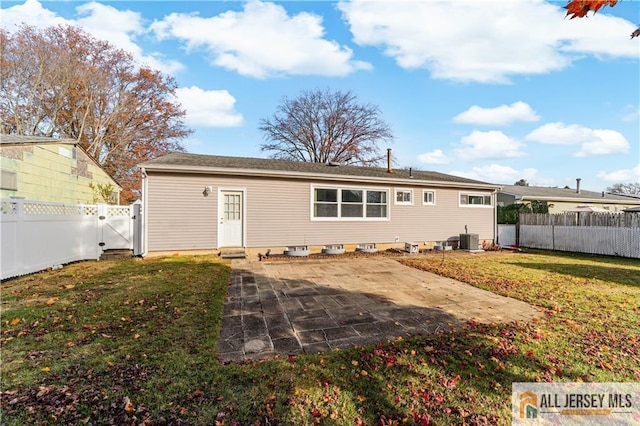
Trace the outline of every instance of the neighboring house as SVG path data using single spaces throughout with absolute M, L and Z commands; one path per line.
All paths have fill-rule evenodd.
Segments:
M 24 198 L 30 200 L 90 204 L 98 202 L 96 189 L 100 186 L 105 187 L 110 184 L 113 188 L 109 202 L 118 205 L 120 187 L 116 181 L 90 156 L 73 139 L 58 139 L 47 137 L 0 134 L 0 198 Z
M 290 246 L 308 246 L 313 251 L 319 251 L 325 245 L 343 244 L 349 250 L 362 243 L 377 243 L 378 247 L 401 246 L 406 242 L 413 242 L 422 246 L 453 239 L 466 232 L 478 235 L 480 241 L 493 242 L 495 234 L 495 209 L 498 186 L 464 178 L 434 172 L 351 166 L 278 160 L 172 153 L 139 165 L 143 172 L 143 209 L 145 213 L 146 239 L 145 252 L 183 250 L 217 249 L 235 247 L 278 251 Z
M 544 187 L 528 186 L 504 185 L 498 195 L 498 205 L 505 206 L 516 203 L 529 204 L 533 201 L 546 202 L 549 208 L 549 213 L 560 213 L 578 209 L 583 210 L 590 208 L 594 211 L 599 211 L 600 209 L 614 213 L 619 212 L 631 207 L 640 206 L 640 199 L 631 197 L 601 192 L 586 191 L 579 188 L 579 183 L 577 183 L 576 188 L 571 189 Z

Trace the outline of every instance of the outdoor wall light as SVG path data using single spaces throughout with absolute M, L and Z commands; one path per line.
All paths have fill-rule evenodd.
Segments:
M 207 197 L 212 191 L 212 186 L 206 186 L 204 187 L 203 196 Z

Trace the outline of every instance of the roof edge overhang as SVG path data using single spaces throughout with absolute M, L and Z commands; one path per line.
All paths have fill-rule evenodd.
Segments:
M 360 182 L 379 184 L 399 184 L 406 185 L 412 182 L 418 182 L 424 185 L 447 187 L 460 187 L 491 190 L 499 190 L 502 186 L 485 183 L 460 182 L 448 181 L 423 180 L 415 178 L 408 179 L 396 178 L 385 178 L 368 176 L 334 175 L 300 172 L 296 172 L 275 170 L 220 168 L 174 165 L 156 165 L 143 163 L 138 166 L 148 174 L 151 172 L 161 172 L 199 174 L 242 176 L 282 178 L 301 178 L 326 181 L 337 181 Z
M 640 200 L 635 201 L 631 198 L 627 200 L 614 200 L 607 198 L 568 198 L 548 196 L 521 196 L 517 201 L 544 201 L 561 202 L 584 203 L 614 204 L 640 204 Z

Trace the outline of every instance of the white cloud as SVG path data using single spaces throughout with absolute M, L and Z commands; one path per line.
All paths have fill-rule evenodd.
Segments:
M 494 183 L 507 184 L 512 184 L 520 179 L 524 179 L 528 181 L 530 185 L 540 186 L 549 185 L 551 180 L 538 177 L 538 170 L 534 168 L 528 168 L 520 170 L 515 169 L 509 166 L 500 165 L 495 163 L 485 166 L 474 167 L 468 171 L 450 171 L 449 173 L 453 175 Z
M 234 110 L 236 100 L 227 90 L 204 90 L 195 86 L 190 87 L 184 87 L 176 89 L 176 95 L 181 104 L 186 111 L 185 122 L 193 126 L 214 127 L 230 127 L 242 125 L 243 121 L 242 115 Z
M 418 155 L 417 159 L 422 163 L 427 164 L 447 164 L 449 161 L 445 154 L 440 149 L 436 149 L 436 150 Z
M 600 171 L 597 175 L 597 177 L 605 181 L 615 183 L 640 182 L 640 163 L 637 166 L 631 169 L 621 169 L 609 172 Z
M 628 105 L 625 108 L 627 112 L 622 116 L 622 120 L 626 122 L 631 122 L 636 121 L 640 119 L 640 106 Z
M 630 149 L 630 145 L 624 136 L 620 133 L 613 130 L 598 129 L 592 130 L 593 134 L 593 140 L 583 143 L 581 150 L 574 154 L 575 156 L 579 157 L 603 155 L 618 154 L 624 154 L 628 153 Z
M 462 0 L 440 1 L 381 1 L 355 0 L 339 2 L 338 7 L 349 25 L 355 42 L 360 45 L 379 47 L 401 67 L 409 69 L 428 69 L 434 78 L 485 83 L 510 83 L 510 76 L 543 74 L 568 68 L 573 61 L 585 56 L 639 58 L 640 54 L 637 44 L 622 41 L 621 34 L 631 34 L 636 24 L 621 18 L 609 16 L 603 11 L 587 19 L 564 19 L 565 11 L 560 6 L 538 0 L 524 1 L 466 1 Z
M 470 134 L 462 138 L 460 147 L 455 150 L 456 156 L 461 159 L 467 160 L 484 159 L 495 159 L 520 157 L 526 155 L 519 149 L 523 147 L 522 143 L 510 138 L 501 131 L 493 131 L 483 132 L 475 130 Z
M 630 148 L 630 144 L 622 134 L 614 130 L 604 129 L 593 129 L 574 124 L 570 125 L 566 125 L 561 122 L 556 122 L 552 123 L 548 123 L 534 130 L 525 137 L 525 140 L 548 144 L 571 145 L 581 144 L 581 149 L 572 155 L 580 157 L 600 155 L 621 154 L 629 153 Z
M 55 25 L 75 25 L 80 27 L 97 39 L 108 41 L 114 46 L 132 54 L 136 61 L 141 64 L 168 74 L 174 74 L 183 69 L 183 65 L 177 61 L 164 59 L 159 53 L 145 53 L 142 48 L 136 41 L 136 37 L 145 34 L 143 19 L 139 13 L 127 10 L 120 10 L 113 7 L 94 2 L 85 3 L 76 7 L 76 11 L 79 17 L 75 20 L 68 20 L 47 9 L 43 8 L 41 3 L 37 0 L 28 0 L 23 4 L 9 7 L 0 11 L 0 20 L 2 27 L 10 31 L 17 29 L 19 25 L 23 23 L 40 28 L 44 28 Z
M 342 76 L 363 69 L 371 69 L 371 65 L 365 62 L 353 60 L 353 53 L 351 49 L 336 42 L 324 39 L 324 30 L 321 17 L 304 11 L 290 17 L 284 8 L 277 4 L 254 1 L 245 4 L 242 11 L 227 11 L 216 16 L 207 18 L 192 14 L 174 13 L 152 24 L 151 28 L 160 39 L 176 38 L 184 41 L 187 49 L 206 48 L 212 55 L 212 64 L 235 71 L 242 75 L 260 78 L 284 75 L 309 75 Z
M 457 115 L 453 118 L 453 122 L 460 123 L 486 125 L 506 125 L 515 122 L 534 122 L 539 120 L 540 118 L 532 108 L 526 103 L 518 100 L 510 105 L 503 105 L 493 108 L 483 108 L 474 104 L 467 110 Z
M 56 13 L 42 7 L 41 3 L 37 0 L 26 0 L 25 3 L 1 9 L 0 10 L 0 21 L 2 28 L 11 31 L 16 30 L 18 26 L 23 23 L 41 28 L 57 25 L 73 24 L 73 22 L 59 16 Z
M 592 133 L 592 130 L 576 124 L 568 125 L 568 126 L 561 122 L 555 122 L 542 125 L 531 132 L 524 138 L 527 140 L 547 144 L 570 145 L 578 144 L 588 141 Z

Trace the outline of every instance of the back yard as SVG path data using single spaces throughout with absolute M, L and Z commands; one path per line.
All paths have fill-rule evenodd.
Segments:
M 503 253 L 430 255 L 402 260 L 408 265 L 453 278 L 542 307 L 546 314 L 534 322 L 495 326 L 468 323 L 463 330 L 412 339 L 400 338 L 377 345 L 314 355 L 300 355 L 252 363 L 223 365 L 217 361 L 216 350 L 224 296 L 229 277 L 229 265 L 215 258 L 190 256 L 121 261 L 84 262 L 2 283 L 1 341 L 2 347 L 2 424 L 27 424 L 237 424 L 510 424 L 510 394 L 513 381 L 640 381 L 640 263 L 636 260 L 542 253 Z

